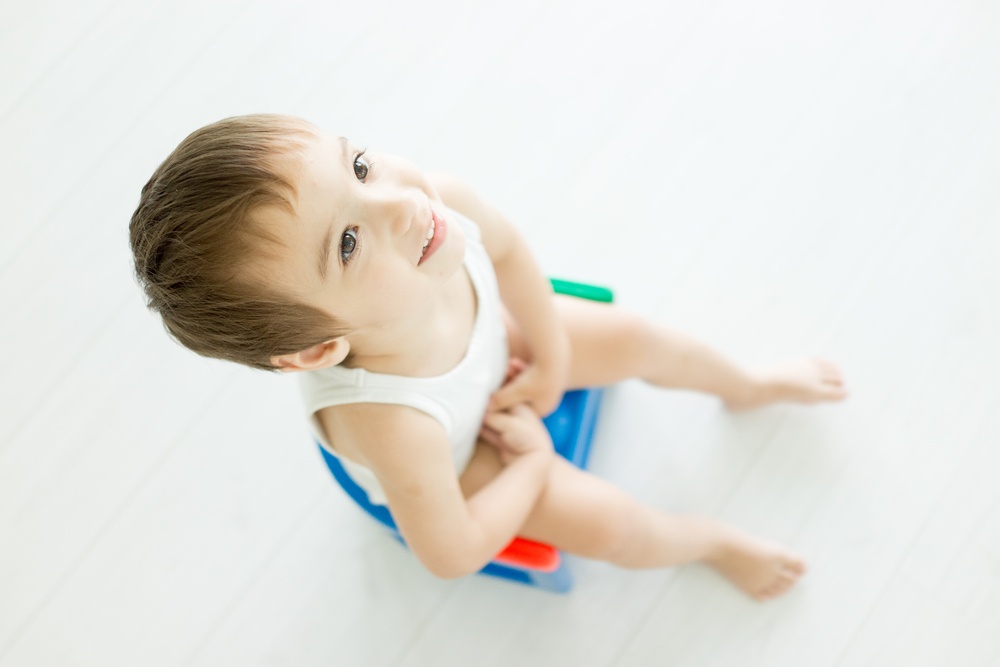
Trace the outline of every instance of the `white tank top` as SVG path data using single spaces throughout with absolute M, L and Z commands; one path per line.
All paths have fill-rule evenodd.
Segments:
M 328 441 L 316 413 L 324 407 L 356 403 L 401 404 L 423 411 L 441 423 L 450 441 L 453 464 L 457 475 L 464 471 L 473 453 L 489 398 L 502 384 L 508 363 L 508 348 L 495 272 L 481 240 L 480 231 L 476 224 L 456 211 L 445 209 L 447 222 L 460 224 L 465 233 L 466 249 L 463 264 L 475 289 L 477 309 L 474 327 L 465 355 L 457 365 L 445 374 L 433 377 L 411 377 L 370 372 L 360 368 L 334 367 L 297 374 L 309 421 L 315 436 L 323 448 L 338 458 L 354 481 L 366 491 L 372 504 L 387 504 L 385 495 L 373 472 L 368 468 L 339 456 Z

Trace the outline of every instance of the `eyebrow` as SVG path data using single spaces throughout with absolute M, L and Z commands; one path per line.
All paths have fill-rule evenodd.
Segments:
M 330 255 L 330 248 L 333 238 L 335 220 L 331 220 L 330 224 L 323 238 L 319 251 L 318 266 L 320 278 L 325 282 L 327 278 Z M 347 162 L 349 144 L 347 139 L 342 136 L 338 138 L 341 146 L 342 156 L 342 161 Z

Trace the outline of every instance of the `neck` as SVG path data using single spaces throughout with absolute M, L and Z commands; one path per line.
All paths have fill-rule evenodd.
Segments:
M 342 364 L 347 367 L 362 368 L 374 372 L 420 377 L 431 377 L 445 373 L 460 361 L 466 351 L 475 315 L 474 299 L 471 310 L 462 292 L 472 293 L 467 277 L 465 281 L 455 281 L 455 286 L 442 291 L 440 296 L 412 317 L 395 321 L 375 329 L 356 332 L 351 341 L 352 355 Z

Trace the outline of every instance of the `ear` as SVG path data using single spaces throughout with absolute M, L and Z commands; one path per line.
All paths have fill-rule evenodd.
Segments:
M 345 337 L 339 337 L 334 339 L 320 343 L 299 352 L 271 357 L 271 363 L 282 372 L 290 372 L 314 370 L 331 367 L 340 363 L 347 357 L 351 346 Z

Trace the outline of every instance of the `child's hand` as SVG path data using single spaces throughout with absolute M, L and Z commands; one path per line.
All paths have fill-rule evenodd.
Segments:
M 528 404 L 539 414 L 544 416 L 549 414 L 558 406 L 566 387 L 567 381 L 568 363 L 563 365 L 556 363 L 544 365 L 532 363 L 527 365 L 522 359 L 512 358 L 509 363 L 507 375 L 503 386 L 492 396 L 489 407 L 489 411 L 503 411 L 520 404 Z
M 487 413 L 479 436 L 498 449 L 504 466 L 522 456 L 535 453 L 552 454 L 554 450 L 550 436 L 537 414 L 525 404 L 519 404 L 507 411 Z

